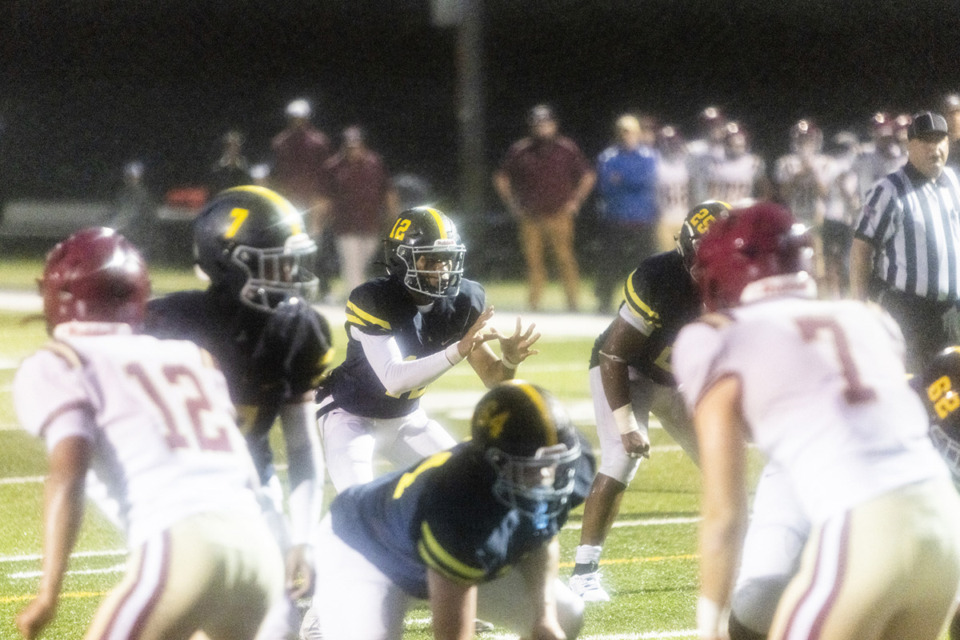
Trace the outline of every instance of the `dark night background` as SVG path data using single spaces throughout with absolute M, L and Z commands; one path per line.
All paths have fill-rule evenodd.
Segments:
M 149 183 L 159 193 L 172 186 L 199 182 L 217 154 L 219 135 L 234 126 L 248 133 L 246 152 L 251 161 L 266 161 L 269 139 L 282 127 L 284 104 L 302 95 L 315 102 L 315 122 L 330 135 L 354 121 L 364 124 L 393 171 L 413 171 L 427 176 L 454 207 L 457 183 L 456 31 L 432 24 L 429 0 L 327 0 L 323 1 L 171 0 L 20 0 L 3 8 L 0 79 L 0 188 L 5 196 L 108 198 L 127 159 L 144 159 Z M 483 12 L 487 169 L 491 168 L 512 140 L 524 133 L 523 115 L 530 105 L 545 100 L 557 106 L 562 126 L 592 157 L 605 145 L 611 120 L 622 110 L 636 106 L 682 126 L 691 138 L 697 112 L 707 104 L 717 104 L 751 131 L 754 148 L 769 160 L 784 151 L 788 127 L 799 117 L 812 117 L 830 133 L 843 126 L 865 135 L 867 118 L 878 109 L 903 112 L 938 106 L 944 92 L 960 89 L 960 4 L 955 0 L 905 2 L 884 0 L 485 0 Z

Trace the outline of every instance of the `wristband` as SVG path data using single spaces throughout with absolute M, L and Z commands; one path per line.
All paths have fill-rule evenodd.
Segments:
M 445 350 L 445 355 L 451 366 L 457 364 L 465 358 L 460 353 L 458 347 L 459 342 L 455 342 L 447 347 Z
M 698 632 L 700 638 L 714 638 L 719 636 L 723 633 L 724 621 L 727 612 L 720 607 L 716 602 L 706 596 L 700 595 L 697 600 L 696 615 L 696 620 Z
M 613 418 L 621 435 L 625 435 L 640 430 L 640 427 L 633 412 L 631 404 L 628 403 L 613 411 Z
M 512 370 L 516 370 L 520 363 L 515 363 L 508 359 L 505 355 L 501 355 L 501 362 L 505 368 Z

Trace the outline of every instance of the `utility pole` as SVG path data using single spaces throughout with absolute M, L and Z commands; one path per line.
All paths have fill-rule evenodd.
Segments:
M 434 24 L 441 27 L 452 26 L 456 28 L 456 53 L 457 92 L 456 101 L 458 129 L 459 207 L 466 215 L 480 215 L 483 211 L 488 174 L 484 151 L 485 131 L 483 53 L 483 0 L 431 0 Z

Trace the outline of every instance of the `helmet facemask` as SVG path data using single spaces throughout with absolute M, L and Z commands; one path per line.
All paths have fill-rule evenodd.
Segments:
M 465 246 L 452 239 L 440 239 L 430 246 L 411 246 L 400 244 L 396 249 L 396 254 L 405 263 L 404 284 L 411 290 L 432 297 L 451 297 L 457 295 L 463 272 Z
M 578 442 L 574 441 L 572 448 L 562 444 L 540 447 L 532 457 L 507 454 L 497 447 L 490 447 L 484 455 L 496 471 L 497 477 L 492 492 L 499 502 L 533 521 L 535 527 L 539 529 L 545 528 L 551 520 L 563 511 L 574 489 L 576 472 L 575 464 L 581 454 Z
M 241 267 L 247 274 L 247 279 L 241 288 L 239 297 L 242 303 L 261 309 L 273 310 L 282 302 L 292 297 L 299 297 L 307 301 L 315 299 L 319 290 L 319 280 L 309 267 L 313 264 L 317 250 L 316 244 L 304 232 L 287 237 L 283 247 L 262 249 L 240 244 L 231 253 L 230 260 Z

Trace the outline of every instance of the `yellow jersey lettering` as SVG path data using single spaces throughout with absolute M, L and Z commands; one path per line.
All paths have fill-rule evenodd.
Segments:
M 395 488 L 393 495 L 393 499 L 399 499 L 408 487 L 412 485 L 421 474 L 427 470 L 441 466 L 449 459 L 452 454 L 450 451 L 442 451 L 431 456 L 426 459 L 413 470 L 402 475 Z
M 943 419 L 955 411 L 960 407 L 960 395 L 953 391 L 950 380 L 948 376 L 942 376 L 927 387 L 928 398 L 934 403 L 934 408 L 939 418 Z

